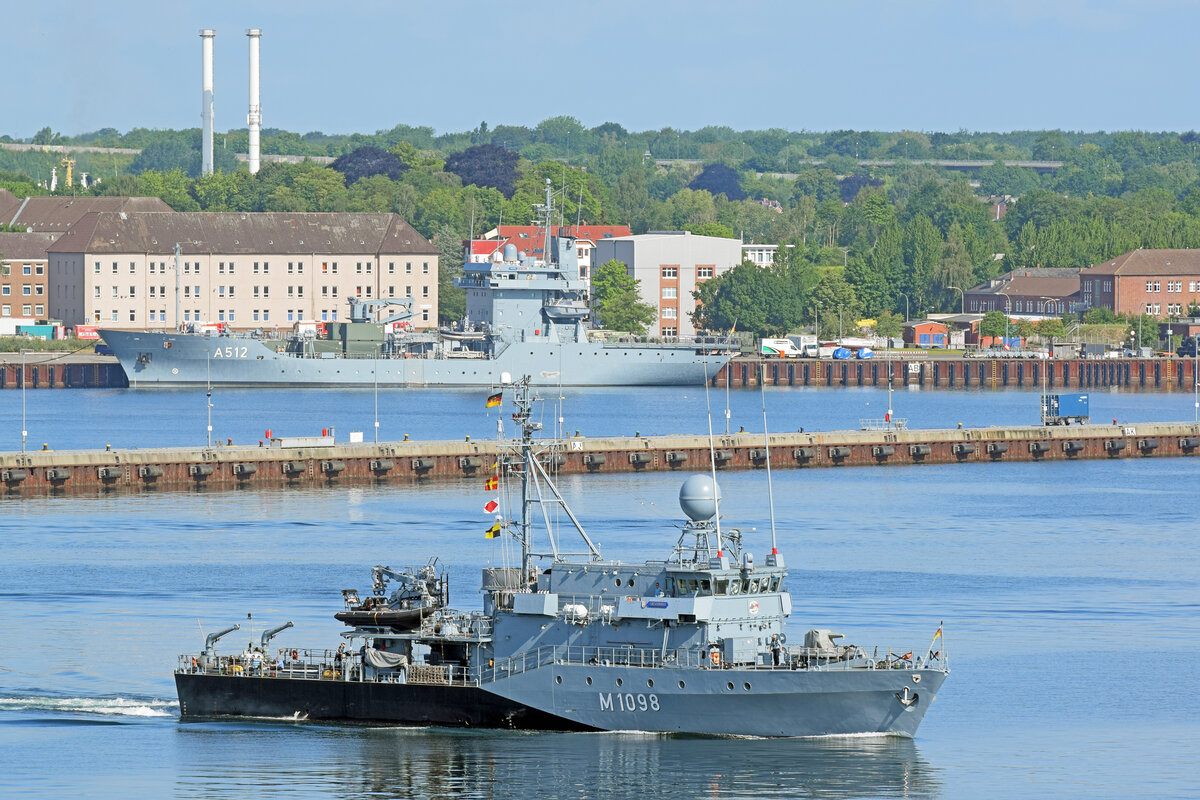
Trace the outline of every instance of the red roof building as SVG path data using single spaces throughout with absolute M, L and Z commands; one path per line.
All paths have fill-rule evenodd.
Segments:
M 1119 314 L 1146 314 L 1162 318 L 1185 316 L 1191 304 L 1200 303 L 1200 250 L 1186 249 L 1138 249 L 1082 271 L 1080 275 L 1082 301 L 1086 308 L 1105 307 Z

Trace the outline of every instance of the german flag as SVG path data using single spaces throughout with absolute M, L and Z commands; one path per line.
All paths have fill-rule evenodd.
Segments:
M 488 478 L 485 482 L 485 490 L 490 491 L 497 489 L 498 485 L 498 476 L 493 476 Z
M 485 408 L 499 407 L 502 403 L 502 392 L 498 392 L 489 396 L 486 401 Z
M 496 521 L 492 526 L 485 531 L 485 538 L 491 539 L 498 538 L 500 534 L 501 526 L 500 521 Z

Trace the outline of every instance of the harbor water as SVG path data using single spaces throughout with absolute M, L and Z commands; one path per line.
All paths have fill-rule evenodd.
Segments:
M 486 494 L 477 480 L 311 490 L 195 491 L 0 499 L 0 795 L 30 797 L 465 797 L 469 798 L 816 797 L 1194 797 L 1200 732 L 1200 545 L 1195 532 L 1200 458 L 928 466 L 887 469 L 777 470 L 774 487 L 779 546 L 788 562 L 793 605 L 788 637 L 799 642 L 808 628 L 831 628 L 861 646 L 923 653 L 942 619 L 952 672 L 914 740 L 862 737 L 803 740 L 712 739 L 639 734 L 558 734 L 344 726 L 277 720 L 180 723 L 171 674 L 177 654 L 200 649 L 204 634 L 236 622 L 244 628 L 221 641 L 223 651 L 239 649 L 258 631 L 293 620 L 275 646 L 336 646 L 341 588 L 368 589 L 370 565 L 415 565 L 437 555 L 450 569 L 452 606 L 477 609 L 479 568 L 503 562 L 502 543 L 484 540 Z M 26 408 L 30 447 L 144 447 L 203 443 L 206 421 L 203 392 L 29 391 Z M 678 535 L 678 474 L 566 476 L 560 485 L 576 513 L 609 558 L 664 558 Z M 372 438 L 375 393 L 245 391 L 214 395 L 214 438 L 256 443 L 266 428 L 297 435 L 335 425 L 340 442 L 354 429 Z M 563 391 L 563 427 L 589 435 L 707 431 L 703 388 Z M 416 390 L 379 394 L 380 439 L 494 437 L 497 414 L 485 415 L 482 393 Z M 892 399 L 897 414 L 916 428 L 1036 422 L 1037 393 L 903 392 Z M 887 409 L 885 390 L 788 390 L 765 392 L 772 430 L 853 428 Z M 741 527 L 751 552 L 768 553 L 771 524 L 763 471 L 722 473 L 723 518 Z M 1193 419 L 1192 395 L 1104 393 L 1090 396 L 1093 418 L 1126 422 Z M 762 430 L 759 392 L 733 391 L 729 426 Z M 0 395 L 0 444 L 20 449 L 21 393 Z M 724 431 L 724 391 L 711 392 L 715 430 Z

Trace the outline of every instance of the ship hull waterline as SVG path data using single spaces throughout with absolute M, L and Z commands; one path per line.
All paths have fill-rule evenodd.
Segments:
M 289 386 L 320 387 L 488 387 L 500 384 L 505 377 L 528 375 L 536 386 L 627 386 L 698 385 L 712 379 L 729 360 L 729 353 L 698 354 L 695 348 L 542 341 L 513 342 L 494 358 L 335 358 L 301 357 L 279 351 L 281 341 L 233 337 L 214 337 L 191 334 L 143 333 L 104 330 L 101 334 L 118 359 L 132 388 L 179 388 L 210 385 L 217 387 L 266 387 Z
M 236 717 L 448 727 L 575 731 L 611 731 L 632 730 L 672 734 L 783 737 L 809 737 L 870 734 L 912 737 L 946 675 L 939 670 L 811 671 L 797 678 L 797 671 L 718 671 L 621 670 L 621 678 L 607 673 L 588 686 L 585 666 L 565 665 L 538 676 L 525 675 L 502 679 L 485 687 L 277 677 L 260 677 L 180 672 L 175 677 L 183 719 Z M 918 697 L 908 705 L 899 699 L 906 686 Z M 698 703 L 707 710 L 697 716 Z

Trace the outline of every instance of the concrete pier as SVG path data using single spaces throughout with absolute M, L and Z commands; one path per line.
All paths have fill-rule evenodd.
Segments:
M 243 446 L 87 451 L 45 451 L 0 454 L 0 490 L 20 495 L 117 490 L 136 492 L 158 489 L 257 487 L 326 487 L 358 482 L 406 482 L 492 475 L 499 450 L 496 440 L 379 443 L 292 447 Z M 773 434 L 769 437 L 771 466 L 775 469 L 859 466 L 898 466 L 1025 461 L 1181 457 L 1200 456 L 1200 427 L 1191 423 L 1138 423 L 1121 425 L 1036 426 L 910 430 L 871 430 Z M 547 450 L 544 459 L 550 469 L 563 473 L 680 472 L 707 471 L 715 459 L 716 470 L 765 468 L 767 456 L 762 434 L 743 433 L 715 437 L 711 449 L 706 436 L 570 438 Z

